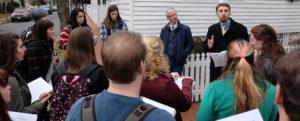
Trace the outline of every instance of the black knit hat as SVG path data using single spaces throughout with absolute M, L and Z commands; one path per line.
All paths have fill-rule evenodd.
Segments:
M 32 13 L 32 17 L 34 21 L 35 22 L 48 15 L 46 11 L 45 10 L 41 8 L 36 8 L 38 9 L 34 9 Z

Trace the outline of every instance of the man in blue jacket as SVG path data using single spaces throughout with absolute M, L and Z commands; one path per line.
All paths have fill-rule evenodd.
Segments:
M 168 57 L 169 61 L 170 68 L 171 66 L 170 72 L 177 72 L 181 75 L 183 69 L 183 65 L 186 63 L 186 59 L 189 53 L 193 50 L 194 44 L 194 42 L 190 28 L 186 25 L 180 23 L 176 10 L 173 8 L 168 8 L 166 12 L 167 18 L 168 21 L 169 19 L 169 23 L 162 28 L 160 35 L 160 37 L 164 44 L 164 55 L 165 53 Z

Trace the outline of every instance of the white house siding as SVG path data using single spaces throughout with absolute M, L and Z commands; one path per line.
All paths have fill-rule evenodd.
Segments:
M 191 29 L 193 36 L 205 36 L 207 32 L 209 26 L 219 21 L 216 16 L 215 9 L 216 5 L 221 1 L 219 0 L 111 0 L 108 4 L 117 4 L 119 8 L 120 13 L 122 17 L 127 23 L 130 30 L 136 31 L 146 35 L 150 34 L 159 35 L 162 27 L 168 22 L 166 18 L 165 12 L 167 8 L 172 7 L 176 8 L 178 13 L 179 19 L 182 23 L 188 25 Z M 285 0 L 226 0 L 231 6 L 231 17 L 238 22 L 242 23 L 247 27 L 249 32 L 252 27 L 259 24 L 269 24 L 274 27 L 277 32 L 281 33 L 300 32 L 300 2 L 289 3 Z
M 296 2 L 292 3 L 286 1 L 288 0 L 230 0 L 230 4 L 232 8 L 232 18 L 233 18 L 239 22 L 243 23 L 248 29 L 249 32 L 253 26 L 260 24 L 267 24 L 271 25 L 275 29 L 277 33 L 281 33 L 300 32 L 300 2 Z
M 162 27 L 168 23 L 166 16 L 166 10 L 170 7 L 174 7 L 177 11 L 179 20 L 184 24 L 188 25 L 191 29 L 193 36 L 205 35 L 209 26 L 213 23 L 217 22 L 214 9 L 213 9 L 218 2 L 218 0 L 176 0 L 172 1 L 168 0 L 134 0 L 134 18 L 135 22 L 134 23 L 135 31 L 141 32 L 143 34 L 150 34 L 159 35 Z

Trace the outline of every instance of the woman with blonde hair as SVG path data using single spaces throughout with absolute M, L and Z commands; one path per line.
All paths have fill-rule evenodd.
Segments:
M 175 108 L 179 115 L 176 115 L 175 119 L 181 119 L 180 112 L 185 112 L 190 108 L 192 101 L 192 91 L 191 89 L 193 81 L 191 78 L 182 78 L 182 90 L 177 86 L 174 81 L 180 77 L 177 72 L 168 73 L 170 68 L 163 54 L 163 46 L 164 48 L 162 41 L 158 37 L 149 35 L 151 36 L 145 36 L 143 40 L 146 46 L 146 53 L 145 62 L 146 70 L 144 78 L 145 79 L 141 89 L 141 96 L 143 96 L 169 106 Z
M 220 78 L 221 79 L 210 84 L 205 93 L 201 102 L 199 111 L 197 115 L 197 121 L 213 121 L 244 112 L 254 109 L 259 108 L 261 114 L 264 120 L 265 121 L 274 121 L 277 113 L 277 108 L 274 102 L 276 88 L 266 80 L 263 80 L 263 78 L 255 68 L 254 63 L 254 50 L 251 44 L 244 40 L 238 40 L 231 42 L 227 50 L 227 63 L 224 68 L 223 73 Z

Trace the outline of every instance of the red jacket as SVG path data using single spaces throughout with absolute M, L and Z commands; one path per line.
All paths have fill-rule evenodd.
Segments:
M 153 82 L 148 80 L 144 80 L 141 90 L 141 91 L 140 95 L 151 99 L 161 103 L 167 105 L 176 109 L 176 111 L 183 112 L 187 111 L 191 106 L 192 102 L 192 86 L 193 80 L 188 78 L 183 79 L 182 82 L 182 86 L 183 84 L 182 90 L 176 85 L 171 74 L 165 74 L 163 75 L 159 75 L 159 76 L 156 82 Z

